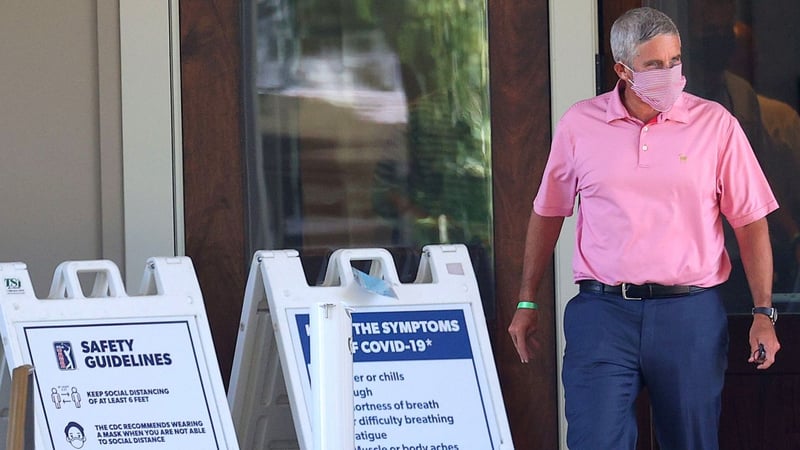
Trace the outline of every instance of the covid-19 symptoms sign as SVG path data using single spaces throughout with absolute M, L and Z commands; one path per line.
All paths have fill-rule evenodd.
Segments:
M 356 312 L 352 313 L 352 332 L 355 450 L 464 450 L 497 448 L 498 442 L 492 442 L 490 429 L 493 413 L 489 400 L 482 392 L 481 386 L 485 384 L 478 355 L 472 350 L 474 330 L 468 325 L 472 323 L 468 308 L 450 306 L 444 310 L 430 306 L 420 309 L 394 308 L 382 311 Z M 290 310 L 296 326 L 294 330 L 302 348 L 302 362 L 308 370 L 310 362 L 309 316 L 307 311 Z

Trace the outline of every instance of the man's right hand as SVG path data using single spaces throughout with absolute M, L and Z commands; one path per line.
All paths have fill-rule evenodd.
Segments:
M 528 363 L 540 349 L 540 345 L 535 336 L 538 326 L 539 311 L 534 309 L 517 309 L 508 330 L 522 363 Z

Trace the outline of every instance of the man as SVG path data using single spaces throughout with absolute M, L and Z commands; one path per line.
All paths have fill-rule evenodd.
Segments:
M 636 444 L 635 399 L 645 385 L 650 393 L 658 442 L 662 450 L 717 449 L 719 416 L 728 342 L 726 314 L 716 287 L 726 280 L 732 267 L 724 247 L 723 215 L 735 230 L 755 306 L 750 334 L 751 360 L 760 370 L 771 366 L 780 347 L 774 328 L 771 300 L 772 257 L 765 216 L 778 207 L 739 123 L 720 105 L 683 92 L 686 80 L 682 77 L 679 31 L 667 16 L 653 8 L 637 8 L 624 13 L 611 28 L 611 46 L 619 81 L 613 91 L 578 103 L 565 113 L 554 134 L 550 156 L 529 222 L 519 304 L 508 330 L 523 363 L 534 357 L 538 313 L 534 297 L 551 256 L 565 216 L 572 214 L 576 196 L 580 195 L 573 272 L 581 292 L 567 304 L 564 321 L 566 340 L 563 371 L 568 428 L 567 439 L 570 450 L 634 449 Z M 758 346 L 767 354 L 762 361 Z

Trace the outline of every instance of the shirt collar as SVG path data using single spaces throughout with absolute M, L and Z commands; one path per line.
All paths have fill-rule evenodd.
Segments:
M 616 86 L 610 93 L 610 99 L 606 108 L 606 122 L 609 123 L 615 120 L 622 119 L 633 118 L 623 104 L 621 96 L 621 86 L 624 80 L 618 80 Z M 683 123 L 687 123 L 689 119 L 689 113 L 685 99 L 686 93 L 682 92 L 671 109 L 667 112 L 659 113 L 656 121 L 659 123 L 669 120 L 675 121 Z

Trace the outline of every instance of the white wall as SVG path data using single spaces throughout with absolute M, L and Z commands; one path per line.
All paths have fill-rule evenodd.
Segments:
M 96 2 L 92 0 L 72 0 L 68 2 L 19 1 L 4 2 L 0 16 L 0 55 L 4 56 L 0 76 L 0 204 L 0 260 L 27 262 L 38 297 L 46 297 L 55 266 L 62 260 L 108 258 L 122 262 L 122 196 L 119 76 L 119 37 L 118 14 L 113 2 Z
M 0 54 L 3 58 L 0 77 L 0 262 L 27 262 L 37 298 L 47 297 L 55 266 L 65 260 L 108 259 L 116 263 L 127 280 L 128 292 L 137 292 L 147 257 L 183 254 L 181 154 L 179 76 L 178 0 L 71 0 L 66 2 L 7 0 L 0 11 Z
M 595 92 L 595 56 L 598 51 L 597 4 L 596 0 L 551 0 L 549 4 L 550 8 L 550 34 L 551 106 L 553 127 L 569 107 L 577 101 L 594 96 Z M 571 264 L 574 247 L 576 223 L 574 215 L 566 219 L 555 251 L 556 328 L 559 396 L 559 423 L 560 449 L 567 449 L 566 440 L 566 421 L 564 416 L 563 387 L 561 380 L 562 357 L 564 350 L 563 317 L 566 304 L 578 291 L 573 279 Z

